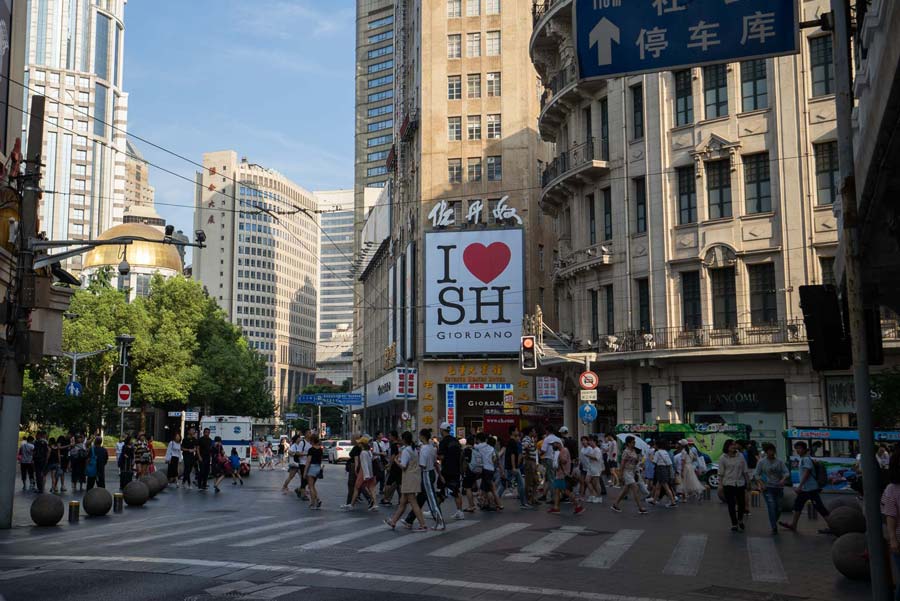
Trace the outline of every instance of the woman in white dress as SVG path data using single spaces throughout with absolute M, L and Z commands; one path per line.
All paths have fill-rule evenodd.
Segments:
M 681 467 L 679 491 L 683 496 L 686 501 L 693 497 L 699 500 L 706 487 L 700 481 L 696 473 L 693 457 L 690 452 L 690 447 L 686 444 L 682 446 L 681 455 Z

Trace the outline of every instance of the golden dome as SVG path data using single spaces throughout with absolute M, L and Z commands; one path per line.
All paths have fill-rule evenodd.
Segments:
M 102 233 L 97 239 L 106 240 L 122 237 L 140 237 L 152 240 L 159 240 L 159 243 L 155 242 L 134 241 L 129 245 L 114 245 L 100 246 L 93 249 L 84 256 L 83 269 L 97 268 L 107 266 L 117 268 L 123 257 L 123 249 L 127 249 L 126 256 L 128 263 L 133 267 L 141 267 L 153 269 L 166 269 L 182 273 L 182 263 L 178 250 L 173 244 L 162 244 L 164 234 L 154 227 L 140 223 L 130 223 L 115 226 Z

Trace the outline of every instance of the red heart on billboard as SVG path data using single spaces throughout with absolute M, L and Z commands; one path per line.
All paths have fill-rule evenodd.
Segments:
M 486 285 L 497 278 L 507 267 L 511 259 L 511 252 L 508 246 L 501 242 L 495 242 L 487 246 L 480 243 L 470 244 L 463 253 L 463 261 L 469 271 Z

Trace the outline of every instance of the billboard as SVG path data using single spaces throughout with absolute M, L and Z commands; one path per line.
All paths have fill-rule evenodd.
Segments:
M 438 231 L 425 233 L 424 318 L 424 352 L 429 355 L 490 354 L 514 355 L 518 353 L 524 307 L 524 268 L 523 229 L 491 229 L 472 231 Z

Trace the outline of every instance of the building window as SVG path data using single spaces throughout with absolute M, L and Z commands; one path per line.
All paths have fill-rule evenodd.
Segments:
M 712 287 L 713 307 L 713 324 L 716 329 L 732 328 L 736 326 L 737 318 L 735 276 L 735 271 L 734 267 L 710 269 Z
M 595 198 L 593 194 L 588 194 L 585 199 L 588 215 L 588 223 L 589 245 L 594 246 L 597 242 L 596 213 Z
M 679 224 L 681 225 L 693 223 L 697 222 L 696 191 L 696 185 L 693 166 L 689 166 L 676 169 L 678 188 Z
M 368 117 L 371 118 L 377 117 L 383 115 L 389 114 L 393 112 L 393 104 L 390 104 L 381 106 L 368 109 L 367 114 Z
M 448 58 L 453 59 L 461 57 L 461 34 L 452 34 L 448 36 Z
M 682 288 L 682 309 L 683 327 L 686 329 L 695 329 L 701 327 L 702 323 L 702 315 L 699 271 L 681 272 Z
M 448 181 L 452 184 L 462 182 L 462 160 L 457 158 L 457 159 L 448 159 Z
M 368 88 L 372 88 L 390 84 L 394 83 L 393 82 L 393 75 L 387 75 L 382 77 L 368 80 Z
M 475 16 L 480 16 L 480 0 L 466 0 L 466 16 L 470 17 Z
M 643 139 L 644 135 L 644 124 L 643 101 L 643 89 L 642 85 L 631 86 L 632 105 L 633 140 Z
M 819 205 L 831 205 L 836 201 L 838 194 L 838 184 L 840 177 L 836 141 L 814 144 L 814 152 L 817 187 L 817 200 Z
M 501 96 L 501 72 L 490 72 L 486 74 L 487 82 L 487 97 L 497 97 Z
M 387 168 L 384 166 L 377 166 L 379 167 L 367 168 L 367 177 L 373 177 L 383 175 L 387 173 Z
M 502 122 L 500 114 L 489 114 L 487 117 L 487 139 L 501 139 Z
M 615 330 L 614 292 L 613 285 L 610 284 L 603 287 L 604 291 L 606 314 L 606 332 L 611 335 Z
M 486 0 L 486 5 L 485 10 L 486 14 L 491 15 L 496 15 L 500 14 L 500 6 L 501 0 Z
M 369 123 L 367 126 L 367 132 L 374 132 L 393 128 L 393 119 L 389 119 L 381 121 Z
M 481 115 L 469 115 L 467 118 L 467 136 L 468 140 L 481 140 Z
M 601 137 L 600 141 L 601 147 L 601 160 L 609 160 L 609 122 L 608 99 L 604 97 L 600 101 L 599 106 L 600 104 Z
M 111 19 L 101 13 L 97 13 L 96 18 L 95 33 L 94 37 L 95 41 L 94 70 L 95 74 L 100 78 L 105 80 L 109 80 L 109 61 L 108 56 Z M 39 54 L 45 49 L 39 48 Z
M 150 288 L 151 276 L 147 274 L 137 274 L 135 278 L 136 282 L 135 291 L 137 297 L 148 297 L 150 293 Z
M 369 60 L 389 55 L 393 53 L 393 45 L 389 45 L 368 51 L 367 56 Z
M 487 177 L 488 181 L 502 181 L 502 160 L 501 156 L 487 156 Z
M 538 261 L 539 271 L 543 272 L 545 268 L 544 266 L 545 260 L 545 253 L 543 245 L 538 245 Z
M 638 302 L 639 327 L 642 333 L 651 331 L 650 307 L 650 297 L 649 280 L 646 278 L 636 279 Z
M 97 84 L 95 90 L 94 126 L 93 128 L 95 136 L 106 137 L 107 103 L 108 87 Z
M 448 139 L 451 141 L 459 141 L 462 139 L 461 122 L 461 117 L 448 117 Z
M 480 72 L 475 74 L 468 74 L 467 79 L 467 98 L 474 99 L 481 98 L 481 76 Z
M 732 216 L 731 183 L 730 159 L 706 162 L 708 203 L 709 207 L 709 219 L 727 218 Z
M 369 22 L 367 25 L 367 29 L 371 30 L 393 24 L 394 22 L 394 18 L 393 14 L 388 16 L 374 21 Z
M 757 154 L 743 156 L 746 205 L 746 210 L 748 214 L 768 212 L 772 210 L 769 160 L 767 152 Z
M 393 39 L 393 30 L 387 30 L 387 31 L 377 34 L 368 37 L 368 43 L 373 44 L 388 40 Z
M 599 290 L 589 290 L 590 297 L 590 301 L 591 317 L 590 315 L 591 328 L 590 339 L 591 343 L 598 343 L 600 335 L 599 322 Z
M 764 109 L 768 108 L 767 77 L 767 61 L 764 59 L 746 61 L 741 63 L 742 99 L 742 110 L 746 112 Z
M 368 102 L 376 102 L 384 100 L 393 98 L 393 89 L 388 89 L 383 91 L 374 93 L 368 95 Z
M 461 18 L 461 0 L 447 0 L 447 18 Z
M 674 73 L 675 81 L 676 124 L 676 126 L 681 126 L 693 123 L 693 90 L 692 71 L 689 69 Z
M 461 76 L 458 75 L 448 76 L 448 100 L 461 100 Z
M 367 154 L 367 162 L 371 162 L 382 161 L 386 159 L 388 154 L 387 150 L 379 151 Z
M 499 56 L 501 53 L 501 38 L 500 31 L 488 31 L 486 34 L 486 52 L 487 56 Z
M 392 142 L 393 138 L 392 134 L 388 134 L 386 135 L 369 138 L 366 143 L 369 148 L 385 144 L 388 144 Z
M 479 157 L 468 158 L 467 165 L 467 178 L 469 182 L 480 182 L 482 179 L 482 159 Z
M 727 64 L 717 64 L 703 67 L 705 105 L 706 109 L 706 119 L 712 119 L 727 116 L 728 112 Z
M 749 265 L 748 269 L 750 284 L 750 296 L 751 322 L 753 326 L 766 325 L 777 322 L 777 311 L 776 294 L 775 271 L 774 264 L 769 263 L 754 265 Z
M 832 41 L 831 35 L 809 38 L 812 85 L 812 95 L 815 97 L 832 94 L 834 90 L 834 71 Z
M 836 286 L 836 282 L 834 272 L 834 263 L 835 261 L 834 257 L 819 257 L 822 275 L 821 283 L 824 285 Z
M 612 240 L 613 236 L 612 211 L 612 204 L 611 189 L 607 188 L 602 190 L 603 202 L 604 235 L 604 240 L 607 241 Z
M 636 216 L 635 229 L 636 233 L 645 233 L 647 229 L 647 216 L 646 193 L 646 182 L 644 177 L 634 179 L 634 184 Z
M 467 33 L 467 57 L 477 57 L 481 56 L 481 32 Z

